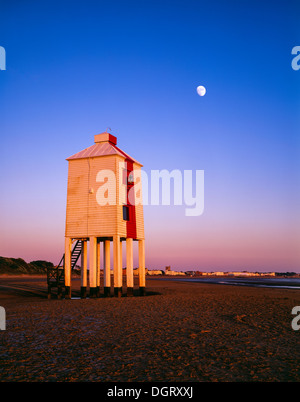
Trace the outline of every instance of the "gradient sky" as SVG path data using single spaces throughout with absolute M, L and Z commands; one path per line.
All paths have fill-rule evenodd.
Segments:
M 177 270 L 199 270 L 300 271 L 300 72 L 291 68 L 292 48 L 300 45 L 300 1 L 194 1 L 188 0 L 114 1 L 27 1 L 1 0 L 0 5 L 0 45 L 6 49 L 6 71 L 0 71 L 0 141 L 1 147 L 0 256 L 21 257 L 27 261 L 45 259 L 57 264 L 63 252 L 67 179 L 67 157 L 93 144 L 93 136 L 109 128 L 118 139 L 118 146 L 143 164 L 146 172 L 156 169 L 205 170 L 205 207 L 203 215 L 196 217 L 185 217 L 185 206 L 145 206 L 146 267 L 158 270 L 168 265 Z M 204 85 L 208 91 L 203 98 L 196 94 L 197 85 Z

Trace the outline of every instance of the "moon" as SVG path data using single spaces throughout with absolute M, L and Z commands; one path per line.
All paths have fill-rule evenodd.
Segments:
M 206 88 L 203 86 L 198 86 L 197 88 L 197 92 L 199 96 L 204 96 L 206 93 Z

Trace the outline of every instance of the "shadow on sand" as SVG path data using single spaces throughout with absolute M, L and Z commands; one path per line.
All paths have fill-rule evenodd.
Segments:
M 24 298 L 47 299 L 48 297 L 47 284 L 44 278 L 5 278 L 1 278 L 0 283 L 0 287 L 1 299 L 10 298 Z M 160 295 L 161 293 L 154 291 L 146 289 L 146 294 L 142 296 L 139 292 L 139 288 L 133 290 L 133 297 L 146 297 Z M 80 299 L 80 290 L 75 286 L 72 290 L 72 299 Z M 99 295 L 94 299 L 108 298 L 104 296 L 104 289 L 100 287 Z M 52 291 L 51 299 L 58 299 L 57 293 L 56 289 Z M 127 288 L 123 288 L 122 298 L 127 298 L 126 289 Z M 110 297 L 113 298 L 113 289 L 112 287 Z M 87 300 L 89 297 L 89 289 L 87 289 Z M 62 295 L 62 299 L 64 299 L 64 292 Z

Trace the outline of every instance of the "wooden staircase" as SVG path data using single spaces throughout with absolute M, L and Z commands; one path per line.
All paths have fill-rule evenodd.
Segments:
M 48 295 L 48 299 L 51 299 L 52 288 L 57 288 L 57 295 L 59 299 L 61 298 L 63 289 L 65 288 L 65 277 L 64 273 L 65 261 L 65 253 L 61 259 L 59 263 L 56 267 L 50 268 L 47 269 L 47 273 Z M 79 258 L 82 252 L 82 240 L 77 240 L 71 254 L 71 269 L 74 269 Z

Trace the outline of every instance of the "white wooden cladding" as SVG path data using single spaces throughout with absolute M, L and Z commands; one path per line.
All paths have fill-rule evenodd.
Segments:
M 119 193 L 119 180 L 122 179 L 122 173 L 119 169 L 125 159 L 118 155 L 108 155 L 106 156 L 76 159 L 69 159 L 67 195 L 66 221 L 65 236 L 71 238 L 106 237 L 120 236 L 127 238 L 126 222 L 123 218 L 122 194 Z M 116 199 L 115 205 L 99 205 L 97 198 L 97 191 L 104 182 L 97 182 L 97 176 L 99 172 L 105 170 L 109 170 L 115 174 L 116 182 L 111 181 L 104 184 L 110 194 L 115 193 Z M 144 239 L 144 230 L 143 205 L 136 205 L 135 209 L 136 217 L 136 239 Z M 140 165 L 134 163 L 134 169 L 140 169 Z M 141 192 L 141 186 L 139 188 Z

